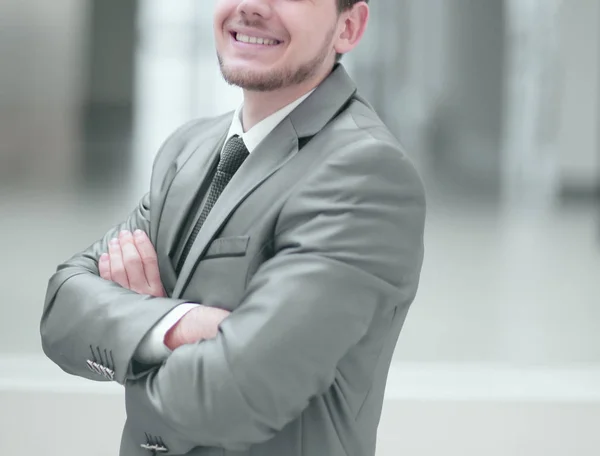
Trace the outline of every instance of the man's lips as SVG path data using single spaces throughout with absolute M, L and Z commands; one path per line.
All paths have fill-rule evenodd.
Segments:
M 256 32 L 248 31 L 240 31 L 236 30 L 230 32 L 231 35 L 236 42 L 254 45 L 271 46 L 275 46 L 282 43 L 282 41 L 272 37 L 266 36 L 262 34 Z

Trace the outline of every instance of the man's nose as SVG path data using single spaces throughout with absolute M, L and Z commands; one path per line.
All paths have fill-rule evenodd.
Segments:
M 257 18 L 267 19 L 270 17 L 272 9 L 271 0 L 242 0 L 238 8 L 239 12 L 248 19 L 251 20 Z

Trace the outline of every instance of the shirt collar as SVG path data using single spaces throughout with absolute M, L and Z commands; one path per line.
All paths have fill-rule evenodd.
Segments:
M 236 135 L 241 136 L 249 152 L 252 153 L 256 148 L 269 133 L 289 114 L 314 91 L 314 89 L 272 114 L 258 123 L 247 132 L 243 132 L 241 117 L 242 114 L 243 104 L 239 105 L 234 114 L 233 119 L 226 139 L 226 143 L 232 137 Z

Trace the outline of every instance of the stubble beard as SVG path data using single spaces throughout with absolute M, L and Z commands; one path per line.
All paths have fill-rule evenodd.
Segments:
M 248 91 L 265 92 L 273 91 L 300 84 L 314 77 L 320 70 L 328 56 L 330 51 L 329 44 L 335 32 L 335 28 L 332 28 L 318 54 L 309 61 L 295 67 L 279 68 L 268 72 L 248 70 L 242 71 L 228 67 L 225 63 L 221 55 L 217 52 L 217 56 L 221 72 L 224 79 L 229 85 L 236 86 Z

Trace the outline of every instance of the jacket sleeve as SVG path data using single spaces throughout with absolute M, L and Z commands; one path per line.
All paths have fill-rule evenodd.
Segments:
M 149 366 L 136 365 L 136 374 L 132 360 L 136 349 L 148 331 L 165 315 L 172 309 L 185 301 L 141 295 L 100 277 L 97 264 L 100 255 L 108 250 L 108 242 L 122 230 L 143 230 L 151 237 L 150 215 L 154 204 L 161 206 L 161 193 L 165 172 L 181 145 L 181 136 L 185 127 L 172 135 L 158 153 L 154 163 L 150 192 L 143 197 L 138 206 L 125 221 L 108 231 L 103 238 L 57 267 L 56 271 L 49 280 L 40 327 L 42 347 L 46 355 L 67 373 L 97 381 L 116 381 L 121 384 L 147 370 Z
M 377 311 L 391 315 L 398 306 L 407 307 L 414 298 L 422 264 L 425 209 L 424 188 L 412 165 L 395 147 L 384 145 L 366 148 L 356 147 L 334 155 L 295 190 L 281 211 L 275 237 L 275 255 L 261 266 L 250 282 L 243 300 L 235 311 L 222 323 L 219 335 L 214 339 L 178 348 L 158 370 L 126 384 L 126 405 L 129 422 L 136 439 L 143 441 L 145 435 L 158 436 L 172 454 L 184 454 L 196 446 L 214 446 L 236 451 L 270 439 L 287 424 L 299 416 L 313 398 L 326 392 L 334 382 L 339 361 L 364 337 Z

